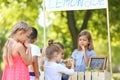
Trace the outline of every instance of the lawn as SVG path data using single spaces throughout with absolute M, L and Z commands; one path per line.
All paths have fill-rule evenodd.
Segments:
M 120 73 L 113 73 L 113 79 L 111 80 L 120 80 Z

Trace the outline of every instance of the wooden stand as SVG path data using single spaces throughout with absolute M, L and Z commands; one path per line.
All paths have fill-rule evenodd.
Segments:
M 76 72 L 75 75 L 69 77 L 69 80 L 111 80 L 110 77 L 110 72 L 104 71 L 102 72 Z

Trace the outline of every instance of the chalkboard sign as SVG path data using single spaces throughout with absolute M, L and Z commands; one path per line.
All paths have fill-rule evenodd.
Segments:
M 100 71 L 105 70 L 106 66 L 107 57 L 103 57 L 93 56 L 95 57 L 91 57 L 89 62 L 89 66 L 88 64 L 89 68 L 91 68 L 91 70 L 102 70 Z

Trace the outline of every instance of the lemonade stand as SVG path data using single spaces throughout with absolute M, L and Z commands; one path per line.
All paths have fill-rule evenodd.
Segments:
M 72 76 L 69 77 L 69 80 L 111 80 L 110 74 L 111 73 L 106 70 L 107 57 L 103 57 L 95 56 L 96 57 L 91 57 L 89 63 L 88 67 L 87 67 L 85 72 L 77 72 Z

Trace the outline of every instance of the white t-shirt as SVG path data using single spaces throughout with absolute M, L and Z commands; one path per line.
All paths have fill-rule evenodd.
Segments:
M 61 80 L 62 74 L 63 73 L 67 74 L 68 75 L 73 75 L 74 74 L 74 70 L 73 69 L 69 69 L 60 64 L 59 64 L 55 62 L 51 62 L 45 61 L 44 68 L 44 70 L 45 80 Z
M 39 47 L 33 44 L 30 44 L 32 56 L 36 56 L 40 57 L 41 56 L 40 49 Z M 29 72 L 33 72 L 33 68 L 32 65 L 29 65 L 28 68 L 29 68 Z M 39 58 L 37 59 L 39 60 Z M 39 61 L 37 62 L 39 63 Z M 40 64 L 38 64 L 38 65 L 39 65 Z
M 36 56 L 40 57 L 41 56 L 40 49 L 39 47 L 33 44 L 30 44 L 32 56 Z

